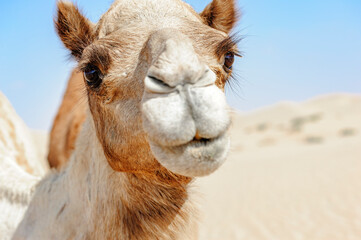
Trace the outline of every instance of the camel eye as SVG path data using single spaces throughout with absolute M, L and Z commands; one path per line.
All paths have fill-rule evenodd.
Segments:
M 103 75 L 97 66 L 89 65 L 84 71 L 84 77 L 88 85 L 92 87 L 96 88 L 100 85 L 102 81 Z
M 224 66 L 229 70 L 233 69 L 232 68 L 232 66 L 234 62 L 234 53 L 230 52 L 228 52 L 225 56 Z

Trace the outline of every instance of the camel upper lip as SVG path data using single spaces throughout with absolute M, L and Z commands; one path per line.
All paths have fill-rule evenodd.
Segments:
M 191 140 L 185 143 L 184 143 L 177 145 L 169 146 L 161 145 L 162 147 L 169 148 L 179 148 L 187 146 L 192 146 L 205 147 L 211 144 L 217 140 L 222 138 L 225 137 L 225 133 L 223 133 L 218 136 L 214 138 L 206 138 L 196 139 L 195 137 Z

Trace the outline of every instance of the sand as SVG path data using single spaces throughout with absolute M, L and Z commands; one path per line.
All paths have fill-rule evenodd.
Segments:
M 213 175 L 196 180 L 197 184 L 196 190 L 202 194 L 199 203 L 201 207 L 200 240 L 231 240 L 235 239 L 260 240 L 336 240 L 361 239 L 361 95 L 336 94 L 316 98 L 302 103 L 284 102 L 249 113 L 235 114 L 231 131 L 232 149 L 225 164 Z M 45 149 L 47 138 L 44 134 L 37 132 L 36 137 L 39 147 Z M 46 150 L 41 151 L 45 159 Z
M 361 239 L 361 96 L 339 94 L 321 97 L 302 103 L 282 103 L 253 112 L 235 116 L 231 135 L 233 144 L 232 150 L 226 163 L 215 174 L 198 180 L 199 188 L 203 193 L 202 212 L 201 239 L 208 240 L 216 239 L 279 240 L 334 240 Z

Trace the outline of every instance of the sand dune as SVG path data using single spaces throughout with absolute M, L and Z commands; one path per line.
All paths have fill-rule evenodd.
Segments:
M 197 190 L 203 194 L 199 202 L 202 212 L 200 239 L 207 240 L 233 239 L 262 240 L 361 240 L 361 96 L 342 94 L 319 97 L 302 103 L 285 102 L 249 113 L 235 114 L 231 133 L 232 137 L 232 150 L 226 163 L 215 174 L 197 180 Z M 46 153 L 46 135 L 36 132 L 36 138 L 44 158 Z
M 361 239 L 361 96 L 349 95 L 331 95 L 317 98 L 303 103 L 282 103 L 250 113 L 235 116 L 232 131 L 233 148 L 228 160 L 220 170 L 211 176 L 198 180 L 200 189 L 204 193 L 202 202 L 203 214 L 201 233 L 201 239 L 211 239 L 300 240 L 332 240 Z

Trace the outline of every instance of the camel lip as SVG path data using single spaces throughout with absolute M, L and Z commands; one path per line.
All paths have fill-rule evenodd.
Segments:
M 230 140 L 229 136 L 226 132 L 215 138 L 209 139 L 192 140 L 184 144 L 176 146 L 162 146 L 151 142 L 150 145 L 154 155 L 158 162 L 166 168 L 178 174 L 191 177 L 199 177 L 208 175 L 216 170 L 225 160 L 229 150 Z
M 178 145 L 170 146 L 166 146 L 164 145 L 160 147 L 162 147 L 170 149 L 175 149 L 191 147 L 194 148 L 198 148 L 207 147 L 217 141 L 225 137 L 226 133 L 225 132 L 214 138 L 206 138 L 196 139 L 195 137 L 191 140 L 185 143 Z
M 192 140 L 187 143 L 186 143 L 182 145 L 195 144 L 199 144 L 206 145 L 214 140 L 216 138 L 203 138 L 199 139 L 193 138 Z

